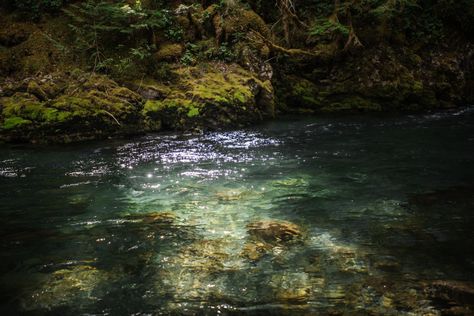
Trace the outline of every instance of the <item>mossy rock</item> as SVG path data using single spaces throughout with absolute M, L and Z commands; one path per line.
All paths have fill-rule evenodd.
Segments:
M 179 59 L 182 56 L 183 52 L 183 48 L 181 44 L 170 43 L 166 43 L 162 45 L 161 45 L 159 49 L 155 54 L 154 56 L 157 61 L 175 61 Z
M 304 240 L 305 234 L 301 227 L 293 223 L 285 221 L 267 220 L 250 223 L 247 227 L 249 235 L 253 237 L 256 240 L 267 243 L 272 244 L 289 244 Z
M 160 128 L 160 124 L 147 125 L 141 114 L 143 107 L 143 101 L 140 95 L 118 84 L 104 76 L 87 74 L 75 76 L 60 74 L 34 78 L 25 83 L 21 83 L 10 88 L 15 92 L 11 95 L 0 98 L 0 139 L 4 141 L 47 142 L 67 142 L 121 134 L 137 133 L 138 131 L 155 130 Z
M 338 61 L 336 65 L 329 67 L 323 72 L 319 72 L 292 74 L 281 74 L 277 80 L 279 102 L 287 106 L 280 109 L 287 111 L 295 111 L 308 110 L 314 112 L 349 112 L 372 111 L 418 111 L 424 109 L 433 109 L 462 104 L 463 95 L 469 96 L 465 92 L 465 88 L 469 83 L 465 78 L 461 69 L 461 59 L 460 54 L 435 54 L 426 59 L 430 60 L 429 64 L 417 54 L 403 49 L 399 51 L 383 46 L 370 49 L 366 49 L 363 53 L 350 55 Z
M 244 34 L 252 32 L 257 32 L 266 38 L 270 38 L 271 34 L 270 30 L 262 18 L 252 10 L 241 7 L 236 7 L 224 14 L 218 14 L 209 8 L 206 10 L 214 15 L 213 20 L 216 36 L 218 42 L 229 42 L 234 38 L 240 34 Z
M 174 70 L 177 81 L 169 85 L 169 93 L 163 98 L 159 100 L 147 100 L 142 113 L 153 120 L 160 119 L 166 127 L 170 129 L 185 130 L 197 128 L 204 129 L 214 129 L 229 126 L 241 126 L 273 115 L 273 88 L 270 82 L 262 82 L 251 73 L 236 65 L 229 65 L 221 63 L 202 64 L 197 67 L 181 67 Z

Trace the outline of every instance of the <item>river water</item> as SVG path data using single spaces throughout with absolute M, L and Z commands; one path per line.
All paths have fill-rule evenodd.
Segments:
M 394 117 L 288 118 L 246 129 L 191 135 L 150 135 L 129 140 L 111 140 L 74 145 L 42 147 L 1 145 L 0 154 L 0 231 L 1 315 L 155 315 L 160 314 L 327 315 L 439 315 L 447 305 L 433 298 L 428 289 L 433 282 L 474 281 L 474 109 L 464 109 L 450 112 Z M 274 231 L 251 230 L 259 225 L 277 227 Z M 465 301 L 449 302 L 462 306 Z

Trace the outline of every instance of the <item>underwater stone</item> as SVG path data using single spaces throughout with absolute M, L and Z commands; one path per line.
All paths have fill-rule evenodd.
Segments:
M 293 273 L 286 273 L 279 275 L 273 275 L 270 283 L 273 288 L 276 299 L 287 302 L 296 303 L 303 303 L 307 301 L 310 297 L 311 293 L 311 288 L 310 279 L 306 273 L 302 272 L 297 272 Z
M 304 239 L 303 238 L 303 232 L 301 228 L 297 225 L 293 223 L 285 221 L 280 221 L 266 220 L 252 223 L 247 226 L 249 234 L 253 237 L 259 240 L 265 241 L 271 243 L 289 243 Z
M 93 296 L 93 292 L 100 284 L 110 278 L 108 274 L 92 266 L 86 265 L 82 265 L 73 267 L 69 269 L 64 269 L 58 270 L 47 276 L 43 286 L 22 301 L 23 310 L 48 309 L 55 308 L 75 302 L 86 302 L 93 303 L 98 299 Z
M 244 245 L 241 255 L 241 256 L 248 259 L 252 261 L 258 261 L 273 248 L 270 244 L 262 242 L 249 242 Z
M 153 212 L 151 213 L 139 214 L 135 214 L 127 216 L 127 219 L 139 221 L 150 224 L 169 224 L 173 223 L 176 219 L 176 215 L 172 213 L 168 212 Z
M 430 297 L 438 300 L 450 302 L 454 302 L 458 305 L 469 305 L 474 307 L 474 284 L 469 282 L 456 281 L 452 280 L 440 280 L 438 281 L 434 281 L 427 286 L 425 290 Z

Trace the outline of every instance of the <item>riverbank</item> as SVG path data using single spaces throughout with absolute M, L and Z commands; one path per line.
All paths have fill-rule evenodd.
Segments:
M 195 132 L 245 126 L 286 114 L 318 115 L 327 113 L 344 114 L 357 113 L 414 112 L 447 109 L 474 104 L 474 46 L 468 31 L 440 18 L 429 23 L 438 23 L 436 31 L 420 25 L 394 26 L 391 31 L 374 30 L 363 20 L 358 24 L 356 42 L 353 32 L 340 34 L 330 28 L 322 32 L 306 27 L 292 28 L 292 40 L 281 35 L 288 31 L 273 25 L 276 13 L 270 7 L 241 3 L 189 5 L 181 3 L 160 7 L 148 3 L 129 5 L 106 3 L 96 6 L 74 3 L 57 7 L 63 11 L 49 12 L 33 17 L 21 7 L 0 8 L 0 142 L 63 143 L 164 131 Z M 302 10 L 301 15 L 305 25 L 316 18 Z M 87 22 L 94 18 L 100 25 L 91 29 Z

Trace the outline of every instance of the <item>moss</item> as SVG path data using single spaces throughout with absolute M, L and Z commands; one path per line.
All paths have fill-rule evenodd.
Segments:
M 321 108 L 321 111 L 326 112 L 352 111 L 356 110 L 357 111 L 379 111 L 382 109 L 380 104 L 373 101 L 369 99 L 358 96 L 349 96 L 344 98 L 339 101 L 332 102 L 328 105 Z
M 191 106 L 189 112 L 187 114 L 188 117 L 191 118 L 199 115 L 200 113 L 199 109 L 193 106 Z
M 34 95 L 40 100 L 44 101 L 48 99 L 49 98 L 47 94 L 42 88 L 36 81 L 33 80 L 28 83 L 28 85 L 27 92 L 32 94 Z
M 237 68 L 228 70 L 225 74 L 210 68 L 204 70 L 191 67 L 188 68 L 179 70 L 179 75 L 183 84 L 190 88 L 187 93 L 192 99 L 217 104 L 242 104 L 247 102 L 251 99 L 253 94 L 251 88 L 248 84 L 252 77 L 249 73 Z
M 14 116 L 5 119 L 3 124 L 2 127 L 5 130 L 18 129 L 16 128 L 23 127 L 24 125 L 28 125 L 33 123 L 31 121 L 20 117 Z
M 167 44 L 163 44 L 155 54 L 155 59 L 158 61 L 171 61 L 179 59 L 183 53 L 183 48 L 180 44 L 166 43 Z
M 244 94 L 240 91 L 236 91 L 233 96 L 233 98 L 237 100 L 241 103 L 245 103 L 247 99 L 245 94 Z
M 236 11 L 226 15 L 223 17 L 216 15 L 213 20 L 218 40 L 223 40 L 230 43 L 231 37 L 239 36 L 239 34 L 255 31 L 261 34 L 265 38 L 270 38 L 271 33 L 268 27 L 262 18 L 252 10 L 248 10 L 243 8 L 236 8 Z M 219 38 L 223 35 L 223 38 Z
M 324 94 L 324 91 L 318 91 L 318 87 L 313 83 L 306 79 L 293 76 L 289 76 L 282 84 L 284 85 L 283 90 L 283 97 L 285 100 L 285 102 L 293 106 L 304 108 L 310 108 L 315 109 L 321 107 L 321 101 L 317 98 L 322 96 L 319 94 Z
M 163 110 L 165 107 L 162 102 L 162 101 L 151 100 L 147 100 L 145 104 L 142 112 L 146 115 L 149 113 L 153 112 L 157 112 Z
M 270 81 L 263 83 L 251 73 L 236 65 L 228 65 L 221 63 L 200 64 L 196 67 L 181 67 L 174 70 L 177 81 L 169 85 L 167 95 L 159 94 L 163 98 L 159 100 L 147 100 L 142 112 L 146 117 L 157 120 L 162 118 L 164 126 L 174 129 L 184 129 L 196 127 L 207 127 L 216 125 L 223 126 L 233 124 L 243 124 L 255 118 L 239 121 L 241 117 L 254 115 L 259 118 L 273 114 L 273 89 Z M 266 100 L 262 106 L 257 100 Z M 144 80 L 143 88 L 148 85 L 148 81 Z
M 117 83 L 106 76 L 102 75 L 94 74 L 86 74 L 84 75 L 88 77 L 86 81 L 82 86 L 82 89 L 86 90 L 92 90 L 92 89 L 104 92 L 106 92 L 114 88 L 120 87 Z M 87 78 L 79 78 L 77 79 L 81 81 Z

